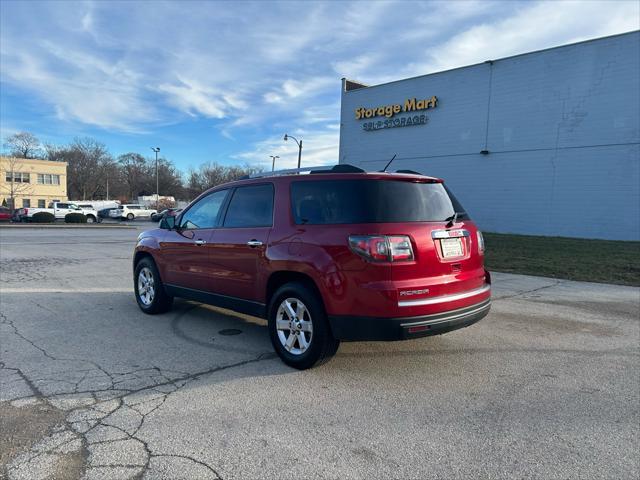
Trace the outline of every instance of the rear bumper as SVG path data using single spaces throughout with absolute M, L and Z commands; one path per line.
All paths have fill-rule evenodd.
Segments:
M 330 325 L 335 338 L 344 341 L 388 341 L 403 340 L 441 334 L 472 325 L 486 316 L 490 310 L 491 300 L 487 299 L 473 305 L 450 311 L 416 317 L 384 318 L 376 317 L 338 316 L 329 316 Z

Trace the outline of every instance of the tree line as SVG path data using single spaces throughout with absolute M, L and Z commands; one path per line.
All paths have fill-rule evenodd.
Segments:
M 81 200 L 117 199 L 123 201 L 136 200 L 138 196 L 156 194 L 156 170 L 155 157 L 145 156 L 137 152 L 129 152 L 114 157 L 104 143 L 89 137 L 76 138 L 68 145 L 58 145 L 42 142 L 34 135 L 28 132 L 20 132 L 8 137 L 4 145 L 5 155 L 16 158 L 30 158 L 64 162 L 68 163 L 67 172 L 67 194 L 70 199 Z M 248 165 L 240 166 L 224 166 L 214 162 L 206 163 L 195 169 L 191 168 L 186 174 L 179 170 L 172 161 L 164 157 L 158 157 L 158 183 L 160 196 L 172 196 L 180 200 L 191 200 L 208 188 L 240 178 L 246 175 L 261 172 L 261 168 Z

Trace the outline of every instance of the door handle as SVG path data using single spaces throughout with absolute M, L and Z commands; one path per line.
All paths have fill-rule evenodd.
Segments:
M 199 239 L 195 241 L 195 245 L 197 246 L 201 246 L 207 243 L 205 242 L 207 241 Z
M 254 239 L 247 242 L 247 245 L 253 248 L 256 247 L 262 246 L 263 244 L 263 242 Z

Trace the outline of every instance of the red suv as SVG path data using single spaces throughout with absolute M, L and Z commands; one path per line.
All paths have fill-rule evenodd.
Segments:
M 444 333 L 473 324 L 488 314 L 490 307 L 490 274 L 483 268 L 484 244 L 482 235 L 441 179 L 410 173 L 367 173 L 355 167 L 341 165 L 323 170 L 314 170 L 307 174 L 268 174 L 217 186 L 203 193 L 176 217 L 164 217 L 159 228 L 140 234 L 133 258 L 135 297 L 143 313 L 166 312 L 177 296 L 268 319 L 269 336 L 277 353 L 286 364 L 303 370 L 329 359 L 337 351 L 340 341 L 400 340 Z

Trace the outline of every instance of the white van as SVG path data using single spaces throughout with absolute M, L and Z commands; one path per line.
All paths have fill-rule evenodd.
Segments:
M 123 219 L 132 220 L 139 217 L 150 217 L 153 213 L 157 213 L 155 209 L 149 209 L 146 207 L 139 204 L 124 204 L 117 207 L 119 208 L 109 211 L 109 218 L 116 218 Z

